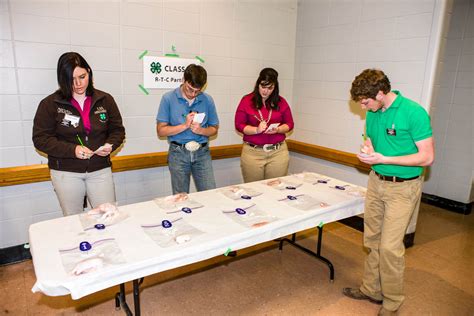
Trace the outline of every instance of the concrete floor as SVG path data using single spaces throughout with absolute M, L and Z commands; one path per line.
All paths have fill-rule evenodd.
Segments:
M 293 247 L 287 245 L 281 253 L 273 242 L 264 244 L 241 251 L 236 258 L 219 257 L 196 264 L 146 277 L 141 291 L 142 315 L 376 315 L 379 307 L 366 301 L 355 301 L 343 296 L 340 290 L 347 286 L 358 286 L 361 279 L 365 254 L 362 244 L 362 233 L 338 223 L 326 224 L 322 254 L 331 260 L 335 267 L 335 282 L 330 284 L 328 267 Z M 406 300 L 400 311 L 399 315 L 474 315 L 474 214 L 465 216 L 437 208 L 426 204 L 422 204 L 415 239 L 415 246 L 407 250 L 405 281 Z M 30 293 L 35 280 L 34 269 L 31 260 L 20 263 L 0 267 L 0 315 L 125 315 L 122 311 L 114 310 L 114 297 L 117 287 L 99 292 L 76 301 L 72 300 L 70 296 L 54 297 Z M 309 230 L 299 235 L 300 243 L 314 247 L 316 242 L 316 230 Z M 127 301 L 133 302 L 128 283 Z

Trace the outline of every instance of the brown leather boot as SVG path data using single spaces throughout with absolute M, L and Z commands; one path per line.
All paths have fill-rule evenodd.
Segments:
M 373 298 L 366 295 L 359 290 L 361 289 L 355 288 L 343 288 L 343 293 L 344 295 L 353 299 L 360 300 L 367 300 L 375 304 L 379 304 L 378 305 L 382 304 L 383 301 L 381 300 L 377 300 Z

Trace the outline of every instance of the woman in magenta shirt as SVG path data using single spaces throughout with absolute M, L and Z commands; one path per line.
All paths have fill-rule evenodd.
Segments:
M 243 97 L 238 106 L 235 117 L 235 127 L 243 136 L 244 143 L 241 156 L 241 168 L 244 182 L 249 182 L 278 177 L 287 175 L 289 160 L 289 155 L 287 145 L 285 141 L 286 133 L 292 130 L 294 126 L 291 110 L 285 99 L 279 95 L 278 72 L 271 68 L 264 68 L 260 73 L 253 92 Z

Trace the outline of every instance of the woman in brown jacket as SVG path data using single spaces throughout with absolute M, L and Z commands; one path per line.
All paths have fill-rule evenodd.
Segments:
M 33 132 L 33 142 L 36 149 L 48 155 L 48 165 L 50 169 L 52 182 L 64 215 L 78 214 L 84 210 L 85 195 L 91 206 L 95 207 L 106 202 L 115 202 L 115 191 L 111 168 L 110 153 L 120 147 L 125 137 L 125 131 L 119 110 L 112 96 L 93 87 L 93 71 L 86 61 L 79 53 L 69 52 L 62 55 L 58 60 L 57 75 L 59 89 L 41 101 L 39 105 L 34 119 Z

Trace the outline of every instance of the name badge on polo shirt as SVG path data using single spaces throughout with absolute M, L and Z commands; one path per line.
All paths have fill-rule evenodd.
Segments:
M 73 115 L 69 114 L 65 114 L 61 124 L 68 127 L 72 125 L 73 127 L 77 128 L 79 125 L 80 117 L 78 116 Z
M 396 136 L 396 131 L 395 126 L 396 125 L 392 124 L 392 128 L 387 128 L 386 131 L 387 135 L 392 136 Z

